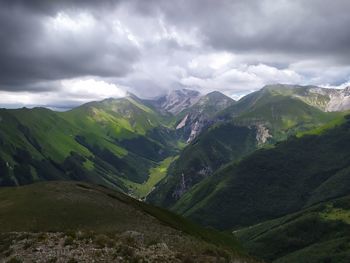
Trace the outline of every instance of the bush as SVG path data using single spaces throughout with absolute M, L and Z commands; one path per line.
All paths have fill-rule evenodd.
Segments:
M 73 245 L 74 241 L 74 238 L 70 236 L 67 236 L 65 240 L 64 245 L 65 246 Z
M 114 243 L 114 241 L 107 236 L 102 234 L 95 236 L 94 243 L 100 248 L 109 247 L 113 247 Z
M 22 263 L 22 260 L 19 259 L 15 257 L 14 257 L 10 259 L 6 262 L 9 263 Z

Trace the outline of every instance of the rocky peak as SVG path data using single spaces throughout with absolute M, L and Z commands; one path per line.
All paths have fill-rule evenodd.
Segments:
M 344 95 L 345 96 L 350 96 L 350 86 L 348 86 L 342 90 L 342 92 Z
M 182 129 L 187 142 L 189 143 L 199 135 L 204 129 L 216 121 L 214 119 L 215 114 L 231 105 L 236 101 L 218 91 L 214 91 L 203 96 L 191 107 L 187 110 L 187 114 L 178 122 L 176 129 Z
M 214 106 L 219 110 L 223 109 L 235 102 L 233 99 L 227 96 L 222 93 L 217 91 L 214 91 L 207 94 L 202 97 L 201 98 L 196 105 L 207 105 Z
M 187 89 L 181 89 L 179 90 L 173 90 L 171 91 L 166 95 L 159 98 L 155 101 L 156 106 L 161 110 L 167 112 L 171 113 L 175 115 L 188 108 L 195 104 L 200 99 L 201 95 L 198 91 Z

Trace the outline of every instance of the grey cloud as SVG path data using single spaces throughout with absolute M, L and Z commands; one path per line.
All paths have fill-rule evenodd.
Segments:
M 100 1 L 92 0 L 58 0 L 60 1 L 52 0 L 1 0 L 0 3 L 2 6 L 6 6 L 12 9 L 26 9 L 33 13 L 40 14 L 38 13 L 50 15 L 54 14 L 57 10 L 68 9 L 88 9 L 93 10 L 100 9 L 98 10 L 104 9 L 108 9 L 114 7 L 120 3 L 127 0 L 98 0 Z
M 280 70 L 291 69 L 315 84 L 347 82 L 350 77 L 349 63 L 350 57 L 350 32 L 348 28 L 350 23 L 350 2 L 346 0 L 325 1 L 321 0 L 180 0 L 175 1 L 161 0 L 64 0 L 60 1 L 24 0 L 0 0 L 0 90 L 37 92 L 60 89 L 57 81 L 62 79 L 94 76 L 130 87 L 133 92 L 146 96 L 164 92 L 168 89 L 181 88 L 185 80 L 200 89 L 199 82 L 207 85 L 207 90 L 212 85 L 228 94 L 232 94 L 231 90 L 247 91 L 256 88 L 270 77 L 259 76 L 258 80 L 251 80 L 252 76 L 244 73 L 244 66 L 264 64 Z M 97 24 L 93 30 L 77 36 L 69 33 L 48 32 L 45 23 L 62 11 L 75 16 L 85 11 L 93 16 Z M 191 60 L 203 54 L 215 54 L 222 51 L 235 54 L 235 61 L 221 69 L 214 69 L 207 65 L 192 70 L 188 65 Z M 117 33 L 117 39 L 111 41 L 111 22 L 114 18 L 120 20 L 140 42 L 134 43 L 127 34 Z M 163 36 L 163 25 L 170 35 Z M 172 35 L 172 30 L 179 35 Z M 231 69 L 238 69 L 238 73 Z M 321 73 L 325 77 L 318 77 Z
M 193 1 L 160 1 L 162 11 L 170 22 L 176 25 L 184 27 L 191 25 L 198 28 L 203 35 L 206 43 L 216 49 L 229 50 L 236 52 L 249 52 L 264 53 L 264 52 L 302 55 L 303 57 L 328 56 L 335 56 L 340 63 L 348 63 L 350 58 L 350 33 L 349 29 L 350 19 L 349 13 L 350 9 L 350 2 L 346 0 L 325 1 L 319 0 L 304 1 L 300 0 L 293 1 L 275 0 L 250 0 L 246 1 L 228 0 L 211 1 L 207 0 L 195 0 Z
M 90 75 L 105 76 L 123 76 L 131 70 L 133 64 L 138 60 L 139 52 L 138 48 L 127 40 L 116 42 L 109 41 L 108 37 L 110 33 L 103 23 L 99 23 L 94 31 L 76 37 L 72 34 L 60 35 L 56 32 L 47 32 L 45 22 L 54 17 L 60 9 L 49 9 L 48 3 L 52 1 L 14 1 L 7 5 L 1 2 L 0 17 L 0 90 L 30 90 L 43 88 L 33 84 L 41 81 L 54 80 Z M 26 8 L 29 2 L 33 4 L 30 9 Z M 41 13 L 31 11 L 35 9 Z

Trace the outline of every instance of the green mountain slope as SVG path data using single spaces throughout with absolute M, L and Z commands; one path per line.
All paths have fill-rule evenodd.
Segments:
M 265 222 L 236 231 L 234 233 L 251 253 L 266 260 L 276 262 L 349 262 L 350 258 L 350 248 L 349 244 L 350 240 L 350 197 L 347 196 L 342 198 L 331 200 L 293 214 Z
M 249 225 L 288 214 L 320 202 L 350 193 L 349 181 L 350 157 L 349 145 L 350 139 L 350 123 L 348 119 L 345 123 L 327 131 L 320 135 L 314 135 L 304 136 L 298 139 L 294 137 L 278 144 L 273 149 L 262 149 L 252 154 L 238 163 L 232 163 L 218 171 L 214 176 L 208 178 L 197 185 L 180 199 L 172 209 L 177 212 L 205 225 L 209 225 L 221 228 L 232 228 Z
M 224 109 L 218 113 L 211 115 L 212 127 L 201 134 L 181 152 L 180 156 L 168 172 L 168 177 L 161 182 L 148 198 L 149 202 L 166 207 L 170 207 L 187 191 L 207 177 L 213 175 L 217 169 L 232 161 L 236 161 L 257 149 L 282 141 L 295 134 L 301 134 L 339 119 L 344 114 L 339 112 L 324 112 L 317 108 L 309 105 L 293 96 L 302 93 L 309 88 L 297 87 L 292 88 L 276 86 L 268 87 L 248 95 L 239 101 Z
M 194 259 L 211 258 L 210 262 L 218 262 L 215 257 L 209 257 L 217 253 L 227 258 L 246 258 L 240 251 L 235 239 L 231 236 L 200 227 L 176 215 L 166 211 L 140 202 L 123 194 L 105 188 L 84 183 L 64 182 L 46 182 L 34 184 L 28 186 L 0 188 L 0 220 L 2 237 L 10 238 L 13 232 L 22 232 L 29 239 L 33 232 L 48 233 L 32 244 L 26 244 L 27 247 L 36 247 L 35 242 L 39 242 L 53 235 L 49 233 L 67 233 L 65 244 L 70 246 L 64 250 L 74 249 L 74 243 L 78 244 L 86 235 L 100 246 L 109 248 L 116 256 L 120 255 L 125 257 L 125 251 L 127 247 L 135 252 L 127 254 L 131 261 L 142 248 L 135 247 L 135 242 L 142 242 L 144 247 L 163 242 L 173 251 L 178 254 L 179 259 L 189 257 Z M 0 246 L 0 255 L 11 258 L 12 253 L 17 254 L 23 247 L 17 247 L 17 251 L 8 250 L 12 245 L 6 246 L 5 241 Z M 122 238 L 126 230 L 142 236 L 142 240 L 132 240 L 134 234 L 124 241 Z M 60 244 L 51 244 L 51 256 L 55 250 L 60 248 Z M 36 249 L 32 248 L 25 256 L 29 256 Z M 101 234 L 105 235 L 103 240 L 101 240 Z M 41 250 L 46 247 L 43 244 Z M 116 234 L 119 238 L 115 239 Z
M 257 149 L 256 136 L 256 130 L 245 127 L 237 126 L 233 123 L 224 123 L 212 127 L 207 131 L 202 134 L 188 145 L 181 153 L 179 157 L 168 169 L 168 176 L 156 186 L 156 188 L 147 198 L 148 202 L 164 207 L 171 207 L 178 199 L 195 185 L 207 177 L 212 175 L 220 166 L 232 160 L 237 160 Z
M 229 111 L 233 114 L 238 115 L 243 112 L 247 111 L 260 105 L 267 102 L 270 96 L 280 96 L 292 98 L 299 100 L 310 106 L 317 108 L 323 111 L 328 111 L 327 105 L 331 100 L 333 95 L 343 92 L 340 90 L 328 89 L 315 86 L 288 85 L 284 84 L 271 84 L 273 85 L 268 85 L 257 91 L 249 94 L 245 96 L 240 100 L 238 105 L 233 106 Z
M 309 130 L 315 128 L 328 122 L 342 114 L 338 112 L 325 112 L 318 107 L 318 103 L 323 99 L 312 100 L 313 93 L 309 94 L 309 90 L 314 87 L 293 86 L 285 85 L 272 85 L 267 86 L 260 90 L 247 95 L 238 102 L 220 113 L 218 117 L 226 119 L 234 119 L 237 124 L 248 126 L 257 126 L 263 135 L 260 140 L 262 144 L 269 141 L 273 143 L 284 139 L 299 132 Z M 309 101 L 314 101 L 314 103 L 309 103 Z
M 149 170 L 162 160 L 177 153 L 177 141 L 172 131 L 161 123 L 161 116 L 156 112 L 142 103 L 142 101 L 133 96 L 120 99 L 109 99 L 99 102 L 92 102 L 66 112 L 54 112 L 43 108 L 10 110 L 1 109 L 0 114 L 0 164 L 2 171 L 0 179 L 0 185 L 9 185 L 24 184 L 44 180 L 70 179 L 87 181 L 106 185 L 126 191 L 125 181 L 129 181 L 141 184 L 148 180 Z

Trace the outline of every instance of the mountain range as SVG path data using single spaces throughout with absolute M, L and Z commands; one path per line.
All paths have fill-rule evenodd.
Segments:
M 350 123 L 346 113 L 350 108 L 350 87 L 340 90 L 306 86 L 276 84 L 267 86 L 236 101 L 217 91 L 206 94 L 187 89 L 173 91 L 163 96 L 152 99 L 142 99 L 130 93 L 124 98 L 112 98 L 85 104 L 65 112 L 57 112 L 44 108 L 0 109 L 0 186 L 17 186 L 40 182 L 49 191 L 61 191 L 60 187 L 46 181 L 84 181 L 83 188 L 88 187 L 99 193 L 90 183 L 122 192 L 153 205 L 163 207 L 202 225 L 230 232 L 237 236 L 249 253 L 265 260 L 280 262 L 302 262 L 305 257 L 311 262 L 327 261 L 327 253 L 334 255 L 338 262 L 347 262 L 350 256 L 347 240 L 349 217 L 347 202 L 350 192 L 349 183 L 350 151 L 348 145 Z M 70 183 L 67 187 L 67 196 L 74 195 L 77 185 Z M 309 230 L 298 240 L 302 228 Z M 9 192 L 9 203 L 16 196 Z M 134 203 L 138 206 L 149 206 L 143 203 Z M 326 251 L 322 254 L 317 254 L 318 250 Z

